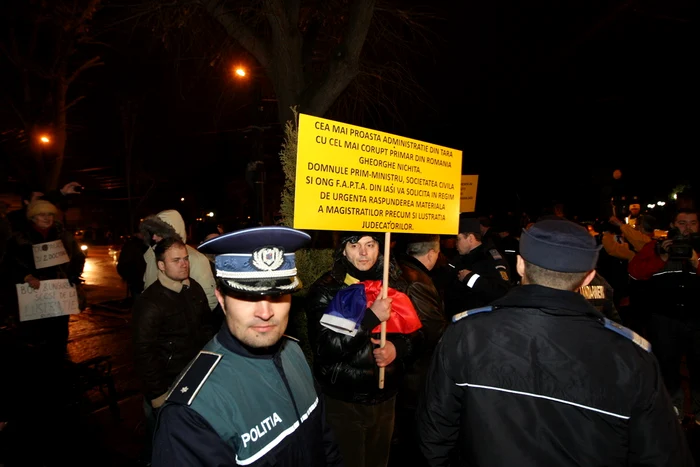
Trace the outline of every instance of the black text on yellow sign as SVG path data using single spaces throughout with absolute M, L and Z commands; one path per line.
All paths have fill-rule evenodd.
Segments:
M 295 194 L 294 227 L 301 229 L 328 230 L 355 230 L 412 233 L 457 234 L 459 218 L 462 151 L 452 149 L 344 123 L 300 114 Z

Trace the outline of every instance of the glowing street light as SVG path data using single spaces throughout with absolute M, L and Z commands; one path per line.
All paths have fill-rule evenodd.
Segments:
M 214 217 L 215 213 L 214 215 L 214 212 L 211 212 L 207 213 L 207 216 L 210 217 Z
M 44 145 L 51 143 L 51 139 L 48 135 L 44 134 L 43 134 L 39 136 L 39 140 L 42 144 L 46 144 Z
M 181 202 L 184 202 L 185 200 L 184 196 L 183 198 L 182 196 L 180 199 Z
M 235 74 L 238 76 L 243 77 L 245 77 L 247 73 L 246 73 L 245 69 L 241 67 L 237 67 L 235 70 Z

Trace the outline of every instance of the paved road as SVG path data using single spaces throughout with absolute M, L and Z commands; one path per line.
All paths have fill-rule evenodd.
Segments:
M 131 317 L 130 304 L 126 298 L 126 286 L 115 270 L 118 250 L 102 246 L 93 246 L 89 250 L 83 275 L 89 306 L 82 314 L 71 316 L 68 352 L 72 362 L 80 362 L 102 356 L 109 356 L 121 415 L 117 420 L 109 409 L 107 396 L 94 388 L 87 393 L 93 408 L 89 423 L 98 444 L 98 453 L 100 465 L 131 466 L 137 464 L 143 444 L 143 419 L 138 381 L 133 370 L 131 340 Z

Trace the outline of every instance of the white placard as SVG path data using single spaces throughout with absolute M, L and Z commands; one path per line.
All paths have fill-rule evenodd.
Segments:
M 38 269 L 49 267 L 69 262 L 69 258 L 66 252 L 63 244 L 61 240 L 56 240 L 54 241 L 33 245 L 33 249 L 35 266 Z
M 16 284 L 19 307 L 19 313 L 20 321 L 27 321 L 45 318 L 79 313 L 78 300 L 77 292 L 75 286 L 70 285 L 67 279 L 57 279 L 53 280 L 41 280 L 39 289 L 34 289 L 26 283 L 22 284 Z

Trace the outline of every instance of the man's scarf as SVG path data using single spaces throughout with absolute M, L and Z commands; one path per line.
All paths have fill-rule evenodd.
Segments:
M 351 285 L 341 290 L 334 297 L 320 321 L 322 325 L 339 333 L 355 336 L 367 310 L 380 295 L 382 287 L 382 281 L 376 280 L 370 280 Z M 392 299 L 390 318 L 387 322 L 387 333 L 397 333 L 408 334 L 420 329 L 422 325 L 413 305 L 407 295 L 392 288 L 388 288 L 388 297 Z M 379 333 L 381 328 L 378 324 L 371 333 Z

